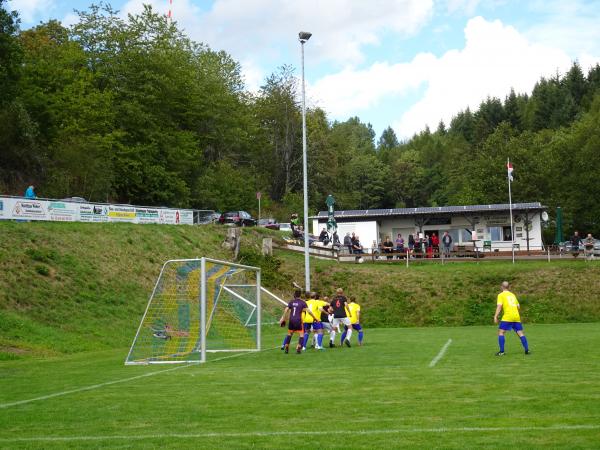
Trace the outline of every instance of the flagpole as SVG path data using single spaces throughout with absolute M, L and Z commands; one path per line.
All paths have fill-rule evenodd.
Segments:
M 511 232 L 512 250 L 512 263 L 515 264 L 515 254 L 514 250 L 515 246 L 514 232 L 513 219 L 512 205 L 511 184 L 510 161 L 507 157 L 507 173 L 508 183 L 509 201 L 510 223 Z

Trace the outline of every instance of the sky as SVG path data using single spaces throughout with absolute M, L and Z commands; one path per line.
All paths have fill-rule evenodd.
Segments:
M 214 50 L 224 50 L 240 62 L 248 90 L 257 91 L 266 77 L 283 65 L 293 65 L 300 77 L 301 57 L 298 31 L 307 31 L 314 34 L 305 45 L 305 74 L 308 106 L 324 108 L 331 120 L 343 121 L 355 116 L 372 125 L 378 137 L 390 125 L 402 141 L 428 126 L 434 130 L 442 119 L 447 125 L 454 115 L 467 107 L 474 109 L 490 95 L 504 99 L 512 87 L 518 93 L 530 93 L 536 81 L 542 76 L 549 77 L 566 72 L 574 61 L 578 61 L 584 72 L 600 61 L 600 0 L 255 0 L 172 0 L 172 17 L 191 39 L 208 44 Z M 22 29 L 50 19 L 57 19 L 68 25 L 77 21 L 73 9 L 85 10 L 93 0 L 8 0 L 8 7 L 20 13 Z M 111 0 L 110 4 L 124 15 L 139 12 L 144 2 L 167 14 L 170 0 Z

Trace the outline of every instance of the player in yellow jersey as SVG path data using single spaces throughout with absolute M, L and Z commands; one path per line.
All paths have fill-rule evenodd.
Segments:
M 514 330 L 520 338 L 522 344 L 526 355 L 530 354 L 527 340 L 524 334 L 519 312 L 520 306 L 516 296 L 509 290 L 510 286 L 508 282 L 504 281 L 501 285 L 502 291 L 497 297 L 497 306 L 494 317 L 494 323 L 498 323 L 499 312 L 503 312 L 502 320 L 500 322 L 498 330 L 498 336 L 499 350 L 495 356 L 504 356 L 505 336 L 506 331 Z
M 347 305 L 347 309 L 352 328 L 358 332 L 358 345 L 362 347 L 363 336 L 364 338 L 364 333 L 360 324 L 361 308 L 359 304 L 355 302 L 355 297 L 349 297 L 349 302 Z M 343 343 L 346 337 L 347 326 L 341 336 L 341 343 Z
M 330 307 L 328 303 L 318 298 L 318 294 L 315 292 L 310 292 L 310 298 L 307 300 L 308 310 L 304 315 L 304 334 L 303 349 L 305 351 L 311 329 L 316 336 L 315 350 L 324 350 L 322 345 L 323 335 L 323 324 L 319 321 L 315 321 L 310 314 L 311 313 L 316 317 L 321 317 L 321 314 L 327 314 L 326 310 Z

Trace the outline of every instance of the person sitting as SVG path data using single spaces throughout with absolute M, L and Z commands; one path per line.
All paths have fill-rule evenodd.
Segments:
M 400 233 L 398 233 L 396 241 L 396 251 L 399 253 L 404 253 L 404 239 Z
M 393 250 L 393 243 L 391 240 L 390 236 L 386 236 L 382 244 L 382 249 L 384 253 L 392 254 Z M 390 254 L 387 258 L 387 259 L 391 259 L 392 257 Z
M 379 254 L 380 252 L 380 250 L 375 239 L 374 241 L 373 239 L 372 244 L 372 253 L 375 254 Z
M 353 235 L 352 248 L 352 253 L 357 254 L 363 254 L 364 252 L 363 248 L 360 242 L 359 237 L 360 236 L 356 235 L 354 237 Z
M 323 228 L 319 236 L 319 237 L 318 241 L 323 243 L 323 245 L 328 245 L 330 242 L 329 234 L 328 233 L 326 229 L 327 228 Z
M 36 199 L 37 197 L 34 190 L 34 185 L 30 185 L 26 190 L 24 196 L 29 199 Z
M 332 239 L 333 243 L 333 246 L 339 247 L 341 244 L 341 243 L 336 229 L 333 233 Z

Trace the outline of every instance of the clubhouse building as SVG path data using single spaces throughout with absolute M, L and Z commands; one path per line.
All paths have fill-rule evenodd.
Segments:
M 400 233 L 407 243 L 409 234 L 415 236 L 435 233 L 440 237 L 447 231 L 452 237 L 453 245 L 468 245 L 491 251 L 502 251 L 511 250 L 512 241 L 509 204 L 478 205 L 361 210 L 336 210 L 334 216 L 336 220 L 340 241 L 348 232 L 357 234 L 364 248 L 376 246 L 388 236 L 394 241 Z M 545 212 L 546 208 L 538 202 L 531 203 L 517 203 L 512 205 L 515 249 L 524 250 L 542 250 L 544 246 L 542 238 L 542 223 L 547 216 Z M 313 222 L 313 234 L 318 235 L 327 225 L 328 211 L 321 211 L 318 215 L 311 218 Z

